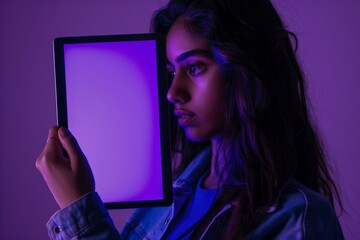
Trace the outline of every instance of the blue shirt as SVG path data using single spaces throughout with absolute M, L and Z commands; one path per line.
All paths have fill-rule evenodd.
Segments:
M 210 165 L 210 148 L 198 155 L 189 165 L 178 179 L 173 183 L 174 203 L 168 207 L 145 208 L 136 210 L 127 223 L 121 233 L 117 231 L 104 205 L 96 192 L 89 193 L 69 206 L 55 213 L 49 221 L 47 225 L 50 238 L 59 240 L 66 239 L 100 240 L 100 239 L 151 240 L 158 240 L 162 238 L 173 220 L 177 218 L 183 207 L 193 194 L 200 177 L 205 173 Z M 266 217 L 249 235 L 247 239 L 315 239 L 340 240 L 344 239 L 341 228 L 334 210 L 326 199 L 320 194 L 315 192 L 293 179 L 289 179 L 288 183 L 279 191 L 277 197 L 267 211 Z M 227 221 L 231 211 L 236 203 L 229 203 L 215 215 L 200 239 L 221 239 L 221 234 L 223 230 L 218 227 L 226 228 L 223 223 Z
M 188 202 L 189 201 L 178 215 L 172 222 L 169 227 L 164 236 L 165 239 L 188 239 L 192 231 L 197 225 L 197 224 L 206 214 L 209 210 L 211 206 L 214 202 L 218 191 L 217 189 L 206 189 L 202 187 L 203 180 L 206 175 L 203 175 L 198 182 L 194 194 L 189 198 Z

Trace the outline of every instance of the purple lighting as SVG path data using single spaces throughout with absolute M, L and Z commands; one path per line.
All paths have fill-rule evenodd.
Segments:
M 68 116 L 68 126 L 78 141 L 88 159 L 93 171 L 96 183 L 96 190 L 105 202 L 153 200 L 162 199 L 163 193 L 162 186 L 159 117 L 157 81 L 156 48 L 154 40 L 147 41 L 66 44 L 64 50 Z

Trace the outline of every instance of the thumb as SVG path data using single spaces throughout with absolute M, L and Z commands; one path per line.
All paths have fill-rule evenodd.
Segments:
M 64 127 L 60 127 L 58 131 L 58 134 L 60 142 L 64 149 L 67 153 L 69 157 L 71 162 L 75 161 L 80 158 L 83 157 L 83 154 L 75 138 L 70 132 L 69 130 Z
M 57 153 L 61 153 L 61 147 L 58 136 L 57 131 L 58 133 L 58 127 L 54 126 L 50 128 L 48 135 L 47 143 L 45 147 L 45 149 L 51 152 Z

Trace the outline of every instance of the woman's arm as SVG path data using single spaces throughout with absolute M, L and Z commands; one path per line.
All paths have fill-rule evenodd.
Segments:
M 119 233 L 114 225 L 110 216 L 99 196 L 96 192 L 91 192 L 82 197 L 75 202 L 60 210 L 53 215 L 47 224 L 48 232 L 50 238 L 55 240 L 72 239 L 84 239 L 88 240 L 109 239 L 113 240 L 120 239 Z
M 120 239 L 119 234 L 114 225 L 103 203 L 98 195 L 95 191 L 95 184 L 93 174 L 85 156 L 81 150 L 76 140 L 66 128 L 53 126 L 55 127 L 50 128 L 47 142 L 43 151 L 36 161 L 36 166 L 43 176 L 50 190 L 61 209 L 55 213 L 47 224 L 50 238 L 55 239 Z M 64 149 L 69 157 L 64 156 L 63 151 Z

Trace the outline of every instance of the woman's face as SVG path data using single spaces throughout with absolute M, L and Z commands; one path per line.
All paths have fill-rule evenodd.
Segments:
M 195 36 L 187 31 L 184 26 L 184 18 L 179 18 L 172 26 L 167 36 L 166 46 L 168 62 L 168 69 L 169 75 L 173 77 L 167 96 L 168 100 L 173 103 L 175 108 L 174 113 L 178 118 L 178 124 L 183 127 L 188 138 L 193 141 L 203 141 L 212 139 L 221 133 L 223 129 L 224 117 L 224 84 L 222 80 L 220 66 L 214 59 L 209 43 L 206 39 Z

